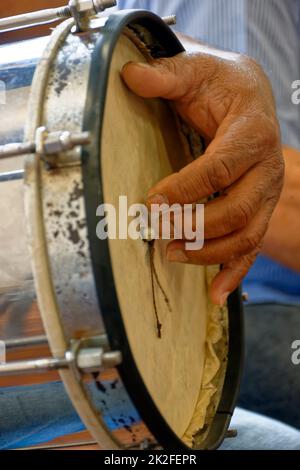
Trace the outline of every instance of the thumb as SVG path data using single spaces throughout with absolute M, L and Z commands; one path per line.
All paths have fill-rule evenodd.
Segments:
M 122 76 L 129 89 L 138 95 L 144 98 L 154 98 L 158 97 L 170 100 L 177 100 L 182 98 L 190 91 L 194 74 L 192 73 L 191 68 L 190 61 L 186 59 L 186 54 L 182 53 L 175 57 L 171 58 L 157 60 L 150 63 L 138 63 L 130 62 L 123 67 Z

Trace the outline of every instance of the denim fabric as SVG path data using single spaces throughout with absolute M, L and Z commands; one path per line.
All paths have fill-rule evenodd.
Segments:
M 23 387 L 0 388 L 0 449 L 17 448 L 43 443 L 55 438 L 84 430 L 85 428 L 73 407 L 61 382 L 53 382 L 53 383 Z M 89 385 L 89 391 L 109 430 L 111 431 L 137 423 L 141 420 L 136 410 L 131 404 L 124 402 L 120 387 L 108 382 L 102 382 L 102 391 L 98 390 L 94 383 Z M 105 388 L 109 389 L 109 393 L 105 393 Z
M 258 413 L 272 417 L 300 429 L 300 365 L 293 365 L 291 358 L 292 352 L 291 345 L 296 340 L 300 340 L 300 306 L 270 305 L 253 305 L 247 306 L 245 311 L 246 327 L 246 358 L 244 379 L 242 385 L 239 404 L 243 407 Z
M 84 430 L 84 427 L 73 407 L 61 383 L 51 383 L 44 385 L 36 385 L 29 387 L 0 388 L 0 448 L 1 450 L 41 444 L 47 442 L 52 439 Z
M 27 387 L 1 389 L 0 398 L 0 449 L 15 449 L 27 446 L 41 444 L 61 436 L 84 430 L 84 426 L 74 410 L 67 396 L 61 383 L 50 383 L 50 384 Z M 238 430 L 238 437 L 234 439 L 227 439 L 221 449 L 233 450 L 256 449 L 274 450 L 279 449 L 300 449 L 300 432 L 273 420 L 241 410 L 237 409 L 231 426 Z M 93 394 L 100 409 L 102 396 L 94 390 Z M 128 414 L 128 410 L 120 408 L 115 412 L 119 415 Z
M 238 408 L 233 417 L 231 424 L 231 429 L 235 429 L 239 432 L 237 438 L 233 439 L 226 439 L 222 445 L 220 450 L 300 450 L 300 432 L 289 426 L 280 423 L 272 419 Z

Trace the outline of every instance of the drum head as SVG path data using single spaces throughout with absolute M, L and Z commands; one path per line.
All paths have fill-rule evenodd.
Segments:
M 207 400 L 207 390 L 202 390 L 208 377 L 215 377 L 220 367 L 219 359 L 209 354 L 208 339 L 208 329 L 211 324 L 210 316 L 212 309 L 207 293 L 207 270 L 203 267 L 168 263 L 165 256 L 166 243 L 157 240 L 154 245 L 153 260 L 157 276 L 152 277 L 151 256 L 149 245 L 142 240 L 118 240 L 109 240 L 109 248 L 117 296 L 130 347 L 140 374 L 157 408 L 175 434 L 190 444 L 190 425 L 193 432 L 203 427 L 210 399 L 217 389 L 211 384 L 211 392 Z M 101 148 L 102 181 L 104 193 L 104 202 L 119 208 L 119 196 L 128 197 L 128 205 L 144 203 L 149 189 L 162 178 L 172 173 L 180 160 L 183 167 L 185 163 L 185 150 L 176 128 L 174 116 L 167 103 L 160 100 L 142 100 L 128 90 L 122 80 L 120 72 L 125 64 L 130 61 L 146 62 L 145 57 L 131 40 L 123 34 L 119 40 L 114 53 L 110 71 Z M 156 322 L 155 304 L 162 330 L 159 339 Z M 220 325 L 217 335 L 217 341 L 225 334 Z M 219 355 L 224 357 L 224 350 Z

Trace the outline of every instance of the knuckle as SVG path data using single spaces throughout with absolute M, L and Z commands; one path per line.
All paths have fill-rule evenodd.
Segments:
M 260 89 L 261 85 L 262 78 L 269 82 L 266 74 L 263 68 L 257 60 L 250 56 L 243 54 L 239 54 L 239 64 L 245 79 L 242 83 L 248 88 L 253 89 Z
M 249 137 L 250 137 L 249 142 L 252 146 L 248 149 L 248 153 L 256 156 L 258 162 L 272 162 L 274 172 L 282 173 L 284 169 L 284 165 L 281 147 L 281 139 L 279 126 L 276 114 L 273 116 L 268 116 L 263 112 L 255 112 L 252 116 L 248 117 L 245 123 L 245 128 Z
M 184 65 L 186 64 L 186 55 L 184 52 L 173 57 L 156 59 L 156 60 L 151 63 L 155 67 L 159 67 L 162 72 L 164 71 L 172 74 L 177 76 L 178 72 L 182 73 L 185 69 Z
M 261 88 L 261 78 L 266 76 L 261 66 L 252 58 L 246 55 L 238 54 L 235 62 L 231 66 L 233 72 L 233 76 L 236 81 L 236 86 L 239 91 L 246 95 L 257 93 Z M 238 64 L 238 67 L 235 65 Z
M 245 253 L 250 253 L 256 251 L 259 246 L 262 238 L 260 233 L 258 232 L 253 232 L 244 236 L 242 244 L 243 246 L 243 250 L 245 250 Z
M 193 185 L 193 182 L 185 183 L 184 182 L 178 185 L 178 192 L 180 200 L 189 202 L 190 201 L 194 198 L 193 197 L 197 192 L 197 185 Z
M 207 185 L 212 189 L 212 192 L 216 192 L 222 189 L 226 188 L 231 184 L 232 178 L 232 173 L 229 167 L 224 159 L 218 158 L 208 164 L 206 174 L 207 181 Z
M 257 113 L 254 117 L 255 119 L 253 123 L 255 127 L 256 140 L 265 150 L 278 148 L 280 143 L 280 136 L 279 127 L 276 115 L 272 117 L 268 116 L 263 113 Z
M 244 260 L 245 267 L 248 269 L 252 266 L 262 249 L 262 243 L 260 243 L 253 252 L 247 255 L 245 255 Z
M 250 222 L 253 216 L 253 210 L 252 206 L 249 201 L 245 200 L 244 200 L 237 203 L 236 202 L 236 206 L 232 212 L 231 210 L 231 216 L 229 216 L 229 220 L 234 228 L 241 228 L 247 226 Z
M 251 74 L 255 73 L 257 75 L 262 76 L 266 78 L 267 77 L 264 70 L 262 66 L 255 58 L 245 55 L 242 56 L 242 61 L 247 72 L 247 74 L 250 68 L 251 70 Z M 256 84 L 257 82 L 253 80 L 249 80 L 249 82 Z
M 271 189 L 275 190 L 282 187 L 283 185 L 285 173 L 285 164 L 282 152 L 283 151 L 275 149 L 275 150 L 265 157 L 265 159 L 263 162 L 263 166 L 267 171 L 267 177 L 271 185 L 272 183 Z
M 174 58 L 162 59 L 160 60 L 160 64 L 164 70 L 165 69 L 168 72 L 175 75 L 177 74 L 177 62 L 176 58 L 172 57 Z
M 198 194 L 199 196 L 199 188 L 203 188 L 203 184 L 201 180 L 201 176 L 196 174 L 191 178 L 184 178 L 180 172 L 176 174 L 175 173 L 172 181 L 173 185 L 173 191 L 176 196 L 175 201 L 184 203 L 189 204 L 193 203 L 199 199 Z
M 266 116 L 262 116 L 261 120 L 261 124 L 260 122 L 257 123 L 263 125 L 264 133 L 263 132 L 264 139 L 267 145 L 268 145 L 272 148 L 277 147 L 277 146 L 280 142 L 280 134 L 279 127 L 276 115 L 272 117 Z
M 221 223 L 221 227 L 224 233 L 231 233 L 236 230 L 241 229 L 247 226 L 250 222 L 253 216 L 254 211 L 249 201 L 245 200 L 243 201 L 235 202 L 228 206 L 222 221 Z

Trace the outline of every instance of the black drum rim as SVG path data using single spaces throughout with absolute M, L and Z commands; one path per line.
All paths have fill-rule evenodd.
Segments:
M 104 118 L 107 86 L 112 56 L 118 40 L 125 27 L 131 24 L 139 24 L 149 29 L 158 40 L 162 39 L 166 52 L 166 57 L 171 57 L 185 50 L 175 35 L 159 16 L 144 10 L 126 10 L 111 14 L 101 32 L 93 52 L 84 117 L 83 130 L 91 132 L 91 144 L 82 148 L 82 163 L 84 190 L 89 244 L 98 300 L 111 348 L 122 352 L 123 362 L 118 368 L 122 380 L 128 393 L 146 426 L 165 449 L 190 451 L 171 429 L 157 408 L 144 383 L 135 361 L 128 341 L 115 286 L 108 240 L 99 240 L 96 235 L 97 218 L 96 211 L 98 205 L 105 202 L 102 183 L 101 148 L 102 127 Z M 226 436 L 231 417 L 236 403 L 242 371 L 243 357 L 243 309 L 239 289 L 230 296 L 228 303 L 229 317 L 229 341 L 228 366 L 220 404 L 208 436 L 203 445 L 203 449 L 216 449 Z

